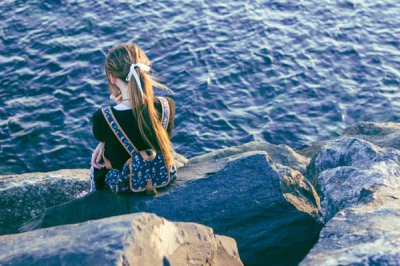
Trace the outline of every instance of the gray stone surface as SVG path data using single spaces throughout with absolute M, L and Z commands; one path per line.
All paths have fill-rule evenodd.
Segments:
M 174 152 L 173 150 L 172 155 L 174 158 L 177 168 L 183 167 L 183 166 L 187 164 L 189 160 L 187 158 L 180 154 L 175 151 Z
M 400 151 L 393 148 L 382 148 L 364 140 L 348 136 L 344 136 L 325 145 L 311 162 L 307 170 L 308 177 L 316 183 L 321 199 L 321 207 L 324 218 L 327 223 L 321 232 L 319 241 L 300 265 L 400 265 L 400 204 Z
M 320 192 L 322 212 L 326 221 L 330 219 L 337 211 L 349 206 L 358 203 L 362 189 L 377 185 L 398 188 L 400 185 L 400 150 L 389 148 L 381 148 L 364 140 L 351 137 L 342 137 L 323 147 L 309 167 L 312 171 L 314 175 L 312 179 L 317 181 L 317 187 Z
M 351 136 L 356 138 L 365 140 L 374 144 L 381 147 L 389 147 L 393 148 L 400 149 L 400 123 L 394 123 L 390 122 L 386 123 L 366 122 L 360 122 L 355 124 L 344 129 L 341 136 Z M 332 139 L 330 140 L 325 140 L 316 142 L 309 146 L 295 152 L 309 158 L 313 158 L 320 151 L 322 147 L 329 143 Z
M 301 155 L 308 158 L 312 158 L 316 156 L 316 154 L 320 151 L 323 146 L 329 143 L 329 141 L 325 140 L 324 141 L 320 141 L 316 142 L 309 146 L 297 151 L 296 152 Z
M 179 162 L 178 180 L 170 187 L 155 197 L 142 195 L 115 196 L 105 191 L 92 193 L 83 197 L 49 209 L 42 215 L 31 220 L 23 226 L 25 230 L 115 216 L 109 220 L 118 219 L 118 214 L 146 211 L 177 221 L 198 222 L 212 227 L 217 233 L 234 237 L 238 242 L 239 251 L 246 265 L 296 265 L 313 244 L 320 229 L 322 217 L 327 223 L 321 233 L 318 242 L 300 265 L 400 265 L 400 201 L 400 123 L 372 123 L 362 122 L 346 128 L 341 138 L 319 142 L 297 153 L 287 146 L 258 142 L 252 142 L 235 147 L 222 149 L 188 160 L 182 156 L 178 158 Z M 16 226 L 45 208 L 75 197 L 88 188 L 88 170 L 63 170 L 55 173 L 38 173 L 16 176 L 0 177 L 1 192 L 0 197 L 2 226 L 9 221 Z M 224 254 L 229 258 L 233 255 L 232 248 L 225 248 Z M 76 227 L 97 223 L 93 221 L 69 226 Z M 321 197 L 321 209 L 319 198 L 311 183 L 315 185 Z M 64 193 L 51 187 L 66 187 Z M 36 232 L 48 232 L 40 230 L 21 234 L 27 236 Z M 57 235 L 57 227 L 47 229 Z M 83 187 L 76 186 L 83 179 Z M 98 230 L 102 226 L 87 230 Z M 306 173 L 306 180 L 301 172 Z
M 212 227 L 217 233 L 234 237 L 238 242 L 239 251 L 246 265 L 294 265 L 298 263 L 317 239 L 322 218 L 327 222 L 317 243 L 303 261 L 301 265 L 400 265 L 400 231 L 397 227 L 400 223 L 400 150 L 400 123 L 371 123 L 363 122 L 347 128 L 341 137 L 333 140 L 319 142 L 297 153 L 285 145 L 276 145 L 260 142 L 252 142 L 235 147 L 222 149 L 188 160 L 182 157 L 179 161 L 178 181 L 156 197 L 148 196 L 115 196 L 104 191 L 90 194 L 63 205 L 53 207 L 24 225 L 25 230 L 84 221 L 90 219 L 97 219 L 127 213 L 146 211 L 177 221 L 198 222 Z M 88 187 L 86 180 L 83 189 L 75 186 L 89 175 L 87 170 L 79 170 L 73 175 L 74 170 L 64 170 L 59 172 L 24 175 L 4 178 L 0 177 L 1 190 L 0 201 L 3 221 L 12 221 L 14 225 L 19 224 L 47 207 L 74 198 Z M 49 184 L 66 187 L 75 185 L 60 195 L 48 188 Z M 318 196 L 311 183 L 315 185 L 321 197 L 321 204 Z M 308 157 L 312 159 L 305 172 Z M 306 173 L 306 180 L 301 172 Z
M 289 167 L 278 164 L 275 164 L 277 171 L 280 176 L 280 189 L 282 194 L 284 198 L 299 210 L 309 214 L 313 216 L 317 221 L 322 221 L 322 216 L 320 206 L 320 199 L 316 191 L 312 185 L 300 172 Z
M 390 188 L 380 187 L 370 187 L 369 190 L 364 190 L 362 204 L 356 204 L 352 207 L 345 208 L 337 213 L 325 226 L 321 232 L 319 241 L 303 261 L 300 265 L 319 265 L 323 266 L 350 265 L 400 265 L 400 194 L 398 189 L 394 190 Z
M 144 266 L 169 265 L 217 265 L 236 266 L 243 265 L 238 254 L 236 242 L 232 238 L 216 235 L 211 228 L 193 223 L 170 222 L 153 214 L 143 213 L 138 213 L 91 221 L 79 224 L 69 225 L 38 230 L 19 234 L 0 236 L 0 265 L 7 265 L 140 265 Z
M 84 191 L 88 192 L 90 188 L 90 183 L 88 182 L 89 174 L 89 170 L 76 169 L 78 170 L 63 170 L 45 173 L 30 173 L 19 175 L 8 175 L 0 176 L 0 234 L 3 234 L 15 231 L 21 223 L 41 213 L 44 209 L 70 200 L 75 198 Z

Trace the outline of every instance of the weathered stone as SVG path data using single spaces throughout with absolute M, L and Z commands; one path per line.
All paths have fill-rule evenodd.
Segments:
M 0 236 L 0 265 L 7 265 L 144 265 L 233 265 L 243 265 L 239 257 L 236 242 L 232 238 L 215 235 L 211 228 L 193 223 L 171 222 L 152 214 L 138 213 L 91 221 L 79 224 L 67 225 L 12 235 Z
M 321 232 L 319 241 L 303 261 L 300 265 L 319 265 L 324 266 L 335 265 L 400 265 L 400 195 L 399 190 L 381 187 L 371 187 L 369 191 L 364 191 L 368 196 L 363 197 L 363 204 L 358 204 L 353 207 L 346 208 L 338 212 L 325 226 Z
M 186 181 L 179 181 L 155 197 L 147 195 L 113 195 L 106 191 L 98 191 L 63 205 L 48 209 L 43 215 L 39 216 L 25 224 L 21 229 L 28 230 L 64 224 L 77 223 L 91 219 L 96 219 L 128 213 L 143 212 L 150 212 L 174 221 L 184 221 L 200 223 L 213 228 L 216 233 L 232 237 L 237 241 L 242 260 L 247 265 L 281 265 L 285 264 L 292 265 L 298 263 L 315 242 L 321 228 L 319 204 L 318 197 L 309 182 L 297 171 L 273 163 L 266 152 L 246 152 L 227 162 L 220 170 L 201 178 L 192 179 L 180 175 L 190 173 L 190 169 L 194 164 L 189 164 L 178 171 L 178 178 Z
M 187 164 L 189 160 L 187 158 L 180 154 L 175 151 L 172 152 L 172 156 L 173 156 L 176 163 L 177 168 L 183 167 L 183 166 Z
M 367 188 L 374 185 L 380 185 L 395 188 L 400 186 L 400 153 L 397 149 L 385 148 L 381 148 L 364 140 L 358 139 L 351 137 L 342 137 L 323 147 L 312 163 L 308 168 L 312 169 L 315 176 L 310 178 L 317 181 L 321 199 L 321 205 L 323 214 L 326 221 L 330 219 L 337 211 L 349 206 L 356 204 L 363 188 Z
M 318 183 L 317 188 L 320 194 L 322 211 L 324 218 L 327 223 L 322 231 L 318 242 L 302 263 L 302 265 L 400 265 L 400 230 L 398 226 L 400 222 L 400 196 L 399 192 L 400 184 L 400 151 L 392 148 L 381 148 L 364 140 L 351 137 L 342 137 L 324 146 L 308 167 L 308 175 Z
M 283 196 L 286 200 L 294 205 L 297 209 L 310 214 L 317 220 L 321 220 L 320 203 L 320 199 L 317 193 L 314 188 L 308 180 L 298 171 L 282 165 L 276 164 L 277 170 L 280 175 L 280 188 Z
M 288 166 L 303 173 L 305 172 L 306 167 L 309 162 L 309 158 L 303 156 L 295 152 L 293 149 L 286 145 L 277 145 L 266 142 L 253 141 L 248 143 L 241 145 L 226 148 L 213 151 L 206 154 L 194 157 L 189 159 L 189 163 L 193 164 L 204 163 L 209 163 L 217 159 L 221 162 L 225 161 L 222 159 L 230 158 L 235 155 L 239 155 L 245 152 L 252 151 L 267 151 L 270 157 L 273 162 Z
M 395 123 L 389 122 L 385 123 L 367 122 L 360 122 L 346 128 L 345 129 L 342 134 L 343 137 L 347 136 L 347 137 L 351 136 L 355 138 L 362 139 L 381 147 L 389 147 L 393 148 L 400 149 L 400 123 Z M 319 141 L 314 143 L 308 147 L 302 149 L 297 151 L 296 152 L 306 157 L 311 158 L 315 157 L 317 153 L 321 150 L 321 148 L 330 142 L 328 139 L 323 141 Z
M 174 221 L 193 221 L 213 227 L 215 232 L 233 237 L 237 240 L 241 256 L 246 265 L 296 265 L 314 242 L 321 226 L 321 210 L 319 206 L 319 198 L 309 180 L 316 186 L 321 197 L 322 215 L 327 224 L 321 232 L 319 241 L 303 261 L 301 265 L 400 265 L 400 232 L 398 228 L 400 213 L 400 166 L 400 123 L 368 123 L 362 122 L 348 128 L 343 133 L 343 137 L 334 140 L 319 142 L 300 151 L 303 157 L 286 146 L 259 142 L 252 142 L 236 147 L 223 149 L 190 159 L 183 158 L 179 163 L 178 180 L 155 197 L 147 195 L 113 195 L 107 191 L 98 191 L 59 206 L 49 208 L 44 214 L 29 221 L 21 229 L 26 230 L 63 224 L 76 223 L 88 220 L 141 211 L 152 212 Z M 11 209 L 20 209 L 25 205 L 35 209 L 35 213 L 49 205 L 40 200 L 30 203 L 19 199 Z M 307 180 L 301 175 L 308 161 L 306 157 L 313 158 L 306 170 Z M 14 225 L 31 216 L 26 215 L 14 220 Z M 270 157 L 259 151 L 269 151 Z M 223 252 L 229 258 L 233 253 Z M 17 199 L 19 192 L 13 191 Z M 17 185 L 22 180 L 14 180 Z M 54 195 L 42 193 L 46 197 Z M 83 178 L 88 176 L 87 170 Z M 7 189 L 13 186 L 6 185 Z
M 44 209 L 70 200 L 75 198 L 84 191 L 89 191 L 90 185 L 88 182 L 89 174 L 89 170 L 63 170 L 45 173 L 31 173 L 19 175 L 10 175 L 0 176 L 0 234 L 15 232 L 19 225 L 23 222 L 41 213 Z

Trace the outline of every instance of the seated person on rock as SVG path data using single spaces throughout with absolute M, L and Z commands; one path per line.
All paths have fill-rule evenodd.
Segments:
M 164 187 L 175 177 L 176 168 L 172 154 L 173 149 L 170 139 L 174 126 L 175 102 L 169 97 L 154 97 L 153 86 L 170 91 L 166 86 L 156 81 L 150 74 L 150 62 L 143 50 L 134 44 L 121 44 L 112 48 L 105 59 L 105 72 L 112 98 L 118 102 L 116 106 L 99 108 L 93 115 L 93 133 L 96 139 L 100 142 L 92 154 L 91 165 L 91 190 L 102 189 L 107 186 L 114 192 L 128 192 L 151 191 L 156 192 L 155 188 Z M 168 173 L 168 178 L 164 178 L 161 173 L 154 173 L 162 170 Z M 157 157 L 159 161 L 157 166 Z
M 166 86 L 162 85 L 149 75 L 150 67 L 150 61 L 142 50 L 134 44 L 121 44 L 112 48 L 105 59 L 105 70 L 110 90 L 118 105 L 102 107 L 93 114 L 93 132 L 96 139 L 100 142 L 92 155 L 91 168 L 92 192 L 62 204 L 48 208 L 40 215 L 33 218 L 20 226 L 19 231 L 23 232 L 31 230 L 59 225 L 84 222 L 90 220 L 130 213 L 135 209 L 135 199 L 131 198 L 136 193 L 122 193 L 115 195 L 109 192 L 118 187 L 122 190 L 127 187 L 116 185 L 113 173 L 121 174 L 127 168 L 130 175 L 135 175 L 136 165 L 131 166 L 136 160 L 140 164 L 146 165 L 144 178 L 158 176 L 152 169 L 160 169 L 168 167 L 175 168 L 170 139 L 174 126 L 175 102 L 169 97 L 154 97 L 153 87 L 169 90 Z M 150 189 L 159 187 L 156 178 L 150 182 L 146 183 L 146 193 L 150 183 Z M 165 166 L 153 167 L 153 162 L 160 156 Z M 119 132 L 125 139 L 123 143 L 115 130 L 117 123 L 120 128 Z M 157 152 L 157 158 L 152 160 L 153 156 L 146 154 L 150 149 L 153 154 Z M 131 158 L 135 158 L 130 164 L 126 162 Z M 110 128 L 110 124 L 114 125 L 114 129 Z M 130 148 L 124 144 L 131 144 Z M 169 111 L 167 116 L 165 110 Z

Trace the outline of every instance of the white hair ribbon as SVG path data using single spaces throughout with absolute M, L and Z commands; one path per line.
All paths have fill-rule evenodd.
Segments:
M 130 70 L 126 78 L 126 81 L 130 82 L 129 81 L 133 75 L 135 79 L 138 87 L 141 93 L 142 99 L 144 102 L 144 93 L 141 84 L 139 76 L 137 73 L 135 68 L 138 67 L 141 71 L 148 72 L 150 71 L 150 67 L 147 65 L 140 63 L 136 63 L 138 64 L 131 64 Z

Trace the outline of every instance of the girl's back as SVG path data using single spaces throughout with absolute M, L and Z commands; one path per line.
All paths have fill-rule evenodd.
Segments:
M 99 109 L 92 115 L 93 130 L 93 134 L 98 141 L 105 143 L 105 147 L 104 156 L 109 159 L 113 168 L 121 170 L 124 163 L 128 160 L 130 156 L 112 131 L 108 125 L 100 109 Z M 133 114 L 131 109 L 121 104 L 112 107 L 112 111 L 117 121 L 125 132 L 128 137 L 138 150 L 144 150 L 152 148 L 142 139 L 137 121 Z M 167 131 L 169 137 L 171 138 L 172 136 L 174 125 L 175 107 L 175 103 L 171 97 L 165 97 L 168 101 L 170 108 L 170 116 Z M 155 149 L 159 151 L 159 147 L 156 138 L 151 130 L 144 128 L 145 133 L 154 144 L 155 142 Z M 159 100 L 155 97 L 154 104 L 161 120 L 162 107 Z M 149 114 L 145 108 L 142 113 L 145 120 L 150 123 Z

